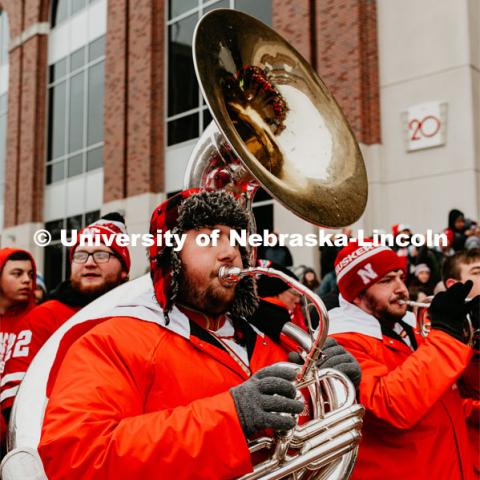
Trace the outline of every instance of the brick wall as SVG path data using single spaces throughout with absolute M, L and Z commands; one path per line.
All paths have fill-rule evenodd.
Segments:
M 376 0 L 273 0 L 273 27 L 296 47 L 314 67 L 336 98 L 350 123 L 358 141 L 368 145 L 380 142 L 378 56 L 376 26 Z
M 104 201 L 107 202 L 148 192 L 158 192 L 163 190 L 164 176 L 164 22 L 165 1 L 160 0 L 121 0 L 108 3 L 108 21 L 106 51 L 105 128 Z
M 45 116 L 47 64 L 47 35 L 34 35 L 10 51 L 9 60 L 8 118 L 5 181 L 5 227 L 30 222 L 41 221 L 43 202 L 45 142 Z M 48 4 L 39 0 L 27 0 L 23 2 L 11 0 L 2 2 L 2 8 L 8 13 L 11 40 L 16 38 L 23 32 L 36 23 L 47 21 L 48 15 Z

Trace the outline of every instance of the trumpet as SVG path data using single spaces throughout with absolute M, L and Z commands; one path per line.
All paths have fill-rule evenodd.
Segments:
M 409 300 L 399 300 L 399 304 L 404 304 L 408 306 L 418 308 L 417 317 L 417 328 L 422 336 L 426 337 L 429 333 L 431 329 L 431 321 L 428 310 L 433 300 L 433 296 L 428 296 L 425 302 L 421 302 Z M 472 321 L 470 314 L 467 314 L 465 321 L 464 330 L 467 340 L 467 344 L 472 347 L 478 348 L 480 340 L 480 328 L 475 328 Z M 472 300 L 468 298 L 464 300 L 467 303 Z
M 424 308 L 429 308 L 431 303 L 431 301 L 427 303 L 428 302 L 421 302 L 409 300 L 399 300 L 400 305 L 401 304 L 404 304 L 411 307 Z

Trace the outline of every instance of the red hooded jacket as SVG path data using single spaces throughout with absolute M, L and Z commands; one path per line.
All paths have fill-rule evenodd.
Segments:
M 0 272 L 3 271 L 6 262 L 11 255 L 15 253 L 23 253 L 28 255 L 32 264 L 33 270 L 33 283 L 31 299 L 27 302 L 15 306 L 6 311 L 0 318 L 0 409 L 3 410 L 11 406 L 20 382 L 23 376 L 9 369 L 11 363 L 20 358 L 25 359 L 31 356 L 31 348 L 32 332 L 27 318 L 27 314 L 34 306 L 33 290 L 35 289 L 36 267 L 34 260 L 30 253 L 23 250 L 11 248 L 4 248 L 0 250 Z

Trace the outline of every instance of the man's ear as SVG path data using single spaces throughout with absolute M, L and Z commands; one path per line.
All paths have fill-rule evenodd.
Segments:
M 128 272 L 127 272 L 124 270 L 122 270 L 121 275 L 121 280 L 123 281 L 127 281 L 129 276 Z
M 456 283 L 457 283 L 460 281 L 455 279 L 449 278 L 445 280 L 444 283 L 447 289 L 449 288 Z

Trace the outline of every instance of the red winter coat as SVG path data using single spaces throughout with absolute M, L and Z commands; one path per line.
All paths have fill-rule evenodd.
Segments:
M 67 320 L 81 308 L 79 307 L 73 307 L 56 300 L 50 300 L 30 310 L 26 316 L 22 319 L 22 322 L 29 333 L 29 348 L 27 354 L 21 356 L 13 355 L 5 368 L 5 378 L 12 379 L 8 383 L 10 394 L 1 405 L 5 408 L 11 407 L 20 383 L 33 359 L 43 345 L 54 332 Z
M 0 411 L 12 406 L 20 382 L 23 377 L 14 372 L 9 369 L 11 363 L 19 359 L 24 359 L 29 357 L 32 337 L 32 332 L 27 319 L 27 314 L 34 306 L 33 290 L 32 291 L 32 296 L 30 301 L 24 304 L 20 304 L 9 309 L 2 315 L 0 315 Z M 23 250 L 10 248 L 0 249 L 0 275 L 3 270 L 5 264 L 8 258 L 13 254 L 19 252 L 28 254 L 34 271 L 34 279 L 36 274 L 36 269 L 34 260 L 30 253 Z M 33 289 L 35 286 L 35 279 L 33 282 Z
M 85 480 L 118 478 L 167 479 L 226 479 L 238 477 L 252 469 L 249 452 L 229 389 L 246 380 L 249 376 L 227 352 L 213 345 L 204 336 L 206 331 L 195 329 L 185 316 L 175 309 L 171 312 L 169 326 L 160 325 L 151 319 L 147 321 L 129 317 L 113 317 L 96 326 L 73 344 L 64 358 L 53 386 L 44 421 L 39 451 L 50 480 L 72 478 Z M 285 352 L 265 337 L 253 335 L 250 363 L 251 372 L 286 358 Z
M 473 478 L 473 469 L 462 401 L 456 382 L 469 364 L 472 357 L 472 349 L 443 332 L 432 330 L 427 339 L 417 336 L 418 349 L 414 352 L 402 341 L 383 336 L 378 321 L 342 299 L 340 308 L 330 311 L 330 333 L 357 358 L 362 368 L 362 379 L 360 387 L 360 401 L 366 409 L 358 458 L 352 477 L 353 480 L 382 480 L 386 478 L 394 480 L 469 480 Z

